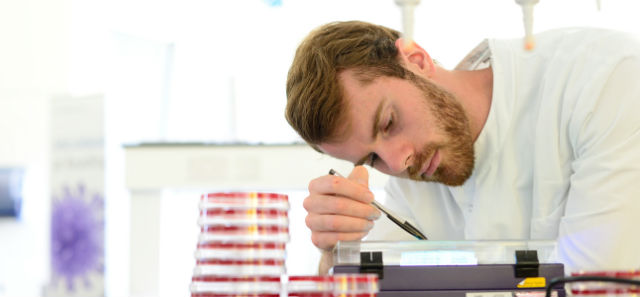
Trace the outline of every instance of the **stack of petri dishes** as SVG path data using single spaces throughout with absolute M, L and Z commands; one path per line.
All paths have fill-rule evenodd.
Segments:
M 257 297 L 279 297 L 282 289 L 281 276 L 286 274 L 285 262 L 286 256 L 286 244 L 289 240 L 288 216 L 289 204 L 287 195 L 272 193 L 248 192 L 229 192 L 227 193 L 211 193 L 202 195 L 199 207 L 200 211 L 198 222 L 201 229 L 195 254 L 196 262 L 190 289 L 192 297 L 225 297 L 229 296 L 240 297 L 248 296 Z
M 583 271 L 571 273 L 571 276 L 578 278 L 591 277 L 602 278 L 602 280 L 580 281 L 576 281 L 568 284 L 568 296 L 587 297 L 634 297 L 640 295 L 640 286 L 614 282 L 615 279 L 622 279 L 636 281 L 640 282 L 640 270 L 625 270 L 623 271 Z
M 379 291 L 377 274 L 336 274 L 325 276 L 289 276 L 287 286 L 287 295 L 290 297 L 375 297 Z

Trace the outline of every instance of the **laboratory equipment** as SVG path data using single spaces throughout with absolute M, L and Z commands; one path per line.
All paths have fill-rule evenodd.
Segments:
M 583 271 L 571 273 L 571 277 L 576 281 L 569 283 L 568 288 L 570 294 L 577 297 L 588 296 L 609 296 L 613 297 L 620 296 L 637 296 L 640 291 L 640 270 L 628 270 L 624 271 Z M 612 281 L 621 279 L 636 281 L 636 283 L 621 283 Z M 586 280 L 580 282 L 581 278 Z M 603 279 L 597 279 L 601 277 Z
M 379 291 L 378 282 L 378 276 L 375 274 L 355 273 L 353 274 L 339 274 L 320 276 L 288 276 L 287 293 L 289 297 L 375 297 Z
M 333 277 L 326 275 L 322 276 L 310 275 L 295 276 L 288 276 L 287 289 L 287 293 L 289 297 L 332 297 L 333 291 Z
M 352 241 L 338 242 L 333 252 L 334 260 L 332 273 L 375 273 L 379 275 L 380 297 L 414 297 L 418 296 L 443 297 L 497 296 L 499 297 L 544 296 L 546 283 L 552 279 L 564 276 L 564 265 L 555 261 L 555 252 L 556 242 L 552 241 L 431 241 Z M 564 291 L 560 288 L 554 291 L 561 296 Z
M 338 297 L 376 297 L 379 291 L 378 282 L 379 280 L 378 275 L 370 273 L 353 273 L 355 274 L 342 273 L 342 274 L 333 274 L 333 296 Z
M 286 244 L 289 240 L 288 217 L 289 204 L 287 195 L 272 193 L 246 192 L 221 192 L 201 195 L 198 224 L 201 229 L 195 254 L 196 262 L 190 287 L 191 297 L 246 296 L 279 297 L 282 289 L 281 276 L 285 274 Z
M 402 10 L 402 19 L 403 29 L 404 47 L 407 48 L 412 44 L 413 40 L 414 15 L 414 10 L 416 6 L 420 3 L 420 0 L 395 0 L 395 2 Z
M 538 3 L 539 0 L 516 0 L 516 3 L 522 6 L 523 16 L 524 30 L 525 28 L 524 48 L 527 50 L 531 50 L 534 48 L 535 44 L 533 36 L 533 11 L 534 5 Z

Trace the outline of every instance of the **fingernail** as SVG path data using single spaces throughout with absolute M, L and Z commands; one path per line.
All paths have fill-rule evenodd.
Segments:
M 374 213 L 370 215 L 368 219 L 371 220 L 376 220 L 380 218 L 381 216 L 381 212 L 377 210 L 376 209 Z
M 365 193 L 364 196 L 368 201 L 369 202 L 373 201 L 374 200 L 374 196 L 372 192 L 369 191 Z
M 374 226 L 374 222 L 370 221 L 369 221 L 367 225 L 368 230 L 371 230 Z

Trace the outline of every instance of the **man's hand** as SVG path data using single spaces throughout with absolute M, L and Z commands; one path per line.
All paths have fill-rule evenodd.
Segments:
M 309 185 L 309 195 L 304 201 L 303 206 L 307 211 L 306 224 L 312 233 L 311 239 L 315 246 L 323 250 L 323 258 L 320 264 L 320 273 L 324 274 L 331 264 L 330 252 L 338 241 L 359 240 L 363 238 L 373 226 L 373 221 L 380 217 L 381 213 L 370 204 L 374 198 L 373 194 L 368 188 L 368 171 L 362 166 L 356 166 L 347 178 L 330 175 L 322 176 L 311 181 Z

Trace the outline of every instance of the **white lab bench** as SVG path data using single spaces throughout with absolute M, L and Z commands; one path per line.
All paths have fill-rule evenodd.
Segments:
M 160 226 L 161 196 L 168 190 L 224 191 L 237 190 L 276 191 L 284 189 L 306 190 L 310 180 L 326 173 L 331 167 L 347 175 L 351 170 L 351 164 L 316 152 L 305 144 L 266 145 L 256 144 L 151 143 L 125 146 L 126 186 L 130 194 L 130 233 L 129 278 L 130 296 L 161 296 L 159 271 L 169 264 L 161 254 Z M 378 172 L 370 171 L 370 187 L 381 189 L 387 178 Z M 191 245 L 195 248 L 195 240 Z M 197 215 L 196 208 L 193 215 Z

